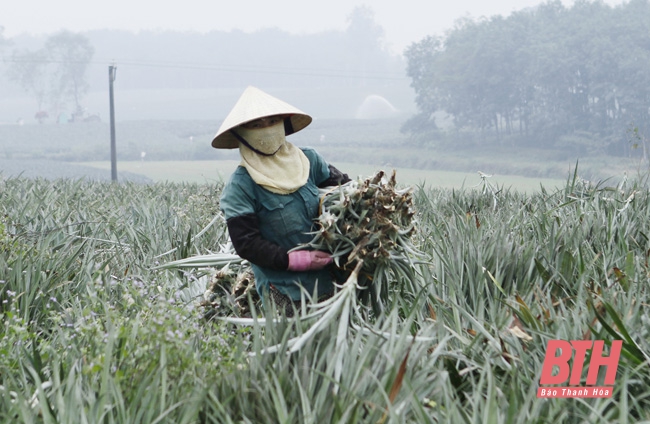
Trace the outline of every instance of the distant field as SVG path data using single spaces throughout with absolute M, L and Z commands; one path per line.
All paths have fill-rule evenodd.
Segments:
M 142 175 L 156 181 L 187 182 L 210 182 L 226 180 L 240 162 L 233 160 L 213 160 L 211 161 L 123 161 L 118 163 L 118 178 L 121 171 Z M 478 173 L 472 173 L 445 171 L 421 170 L 396 167 L 398 183 L 407 185 L 424 184 L 431 187 L 456 188 L 476 186 L 482 183 L 481 178 Z M 508 175 L 493 175 L 487 180 L 493 185 L 525 192 L 533 192 L 538 190 L 542 184 L 546 189 L 563 185 L 566 181 L 558 179 L 533 178 Z M 348 173 L 351 177 L 367 176 L 382 168 L 373 166 L 353 163 L 337 162 L 335 165 L 344 172 Z M 83 162 L 82 165 L 110 171 L 110 162 Z M 388 172 L 392 169 L 384 168 Z
M 539 189 L 540 183 L 549 188 L 562 184 L 579 162 L 579 177 L 592 181 L 607 181 L 610 186 L 626 175 L 635 175 L 640 164 L 639 158 L 598 155 L 580 155 L 570 150 L 555 148 L 553 139 L 544 145 L 477 145 L 470 141 L 452 144 L 440 141 L 416 142 L 400 131 L 404 120 L 315 119 L 309 129 L 291 136 L 291 142 L 298 146 L 315 148 L 330 162 L 353 176 L 368 175 L 383 167 L 388 171 L 394 166 L 398 171 L 398 181 L 405 184 L 417 184 L 423 182 L 432 187 L 469 187 L 482 183 L 477 171 L 493 175 L 489 181 L 495 185 L 530 193 Z M 220 122 L 210 120 L 180 120 L 118 121 L 117 154 L 120 180 L 140 181 L 138 175 L 154 180 L 205 182 L 227 178 L 239 161 L 238 151 L 215 150 L 209 145 Z M 51 178 L 87 177 L 95 179 L 110 178 L 109 158 L 110 152 L 108 124 L 103 122 L 63 125 L 51 124 L 0 125 L 0 176 L 18 175 Z M 644 163 L 640 170 L 648 170 Z M 84 168 L 81 164 L 93 165 Z

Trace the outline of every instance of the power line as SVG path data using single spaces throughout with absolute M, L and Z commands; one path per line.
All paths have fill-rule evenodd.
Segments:
M 120 61 L 120 67 L 144 67 L 160 69 L 180 69 L 210 71 L 229 72 L 238 72 L 272 74 L 295 76 L 326 77 L 335 78 L 350 78 L 384 80 L 405 80 L 409 78 L 395 73 L 370 71 L 356 72 L 350 72 L 349 70 L 331 69 L 292 68 L 272 67 L 265 67 L 254 65 L 236 65 L 220 64 L 188 63 L 144 61 Z M 12 57 L 3 59 L 9 63 L 74 63 L 104 66 L 117 62 L 113 60 L 107 61 L 93 61 L 87 62 L 70 60 L 66 61 L 50 59 L 24 59 Z

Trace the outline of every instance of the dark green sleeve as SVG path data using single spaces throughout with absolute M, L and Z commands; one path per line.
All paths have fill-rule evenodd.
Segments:
M 258 266 L 275 270 L 286 270 L 288 267 L 288 255 L 287 250 L 278 245 L 263 238 L 260 232 L 258 219 L 255 214 L 247 214 L 227 219 L 227 224 L 230 238 L 236 251 L 239 256 Z

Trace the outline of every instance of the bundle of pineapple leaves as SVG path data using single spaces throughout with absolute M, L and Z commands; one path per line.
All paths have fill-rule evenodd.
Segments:
M 415 296 L 421 288 L 417 282 L 422 281 L 417 276 L 417 264 L 421 262 L 423 255 L 416 245 L 414 239 L 416 224 L 411 187 L 399 188 L 397 184 L 395 170 L 388 179 L 383 171 L 378 171 L 375 175 L 364 180 L 355 180 L 333 188 L 321 189 L 320 214 L 316 220 L 318 227 L 307 247 L 330 252 L 337 267 L 349 273 L 361 260 L 363 264 L 359 276 L 359 296 L 363 303 L 370 304 L 376 313 L 381 312 L 384 306 L 394 301 L 396 297 L 403 298 Z

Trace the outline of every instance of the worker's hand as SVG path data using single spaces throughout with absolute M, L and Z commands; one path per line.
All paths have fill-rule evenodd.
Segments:
M 329 253 L 321 251 L 315 251 L 300 250 L 289 252 L 289 262 L 288 271 L 300 271 L 319 270 L 330 264 L 332 262 L 332 258 Z

